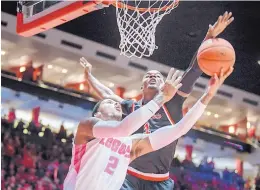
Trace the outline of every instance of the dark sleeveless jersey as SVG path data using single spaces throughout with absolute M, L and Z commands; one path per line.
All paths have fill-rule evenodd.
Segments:
M 177 143 L 177 140 L 162 149 L 147 154 L 137 158 L 130 165 L 130 166 L 141 172 L 145 173 L 164 174 L 168 172 L 174 155 Z M 177 122 L 182 118 L 182 105 L 185 99 L 182 97 L 176 94 L 171 101 L 167 102 L 149 121 L 133 134 L 140 133 L 149 133 L 153 132 L 159 128 L 169 125 L 172 125 Z M 142 101 L 136 102 L 132 100 L 126 100 L 122 102 L 124 114 L 128 115 L 135 110 L 140 108 L 142 105 Z

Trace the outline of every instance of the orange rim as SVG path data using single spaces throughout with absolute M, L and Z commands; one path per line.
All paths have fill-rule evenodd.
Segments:
M 112 5 L 121 9 L 126 6 L 128 9 L 129 10 L 135 11 L 138 10 L 140 12 L 144 12 L 148 10 L 151 12 L 166 11 L 169 9 L 174 8 L 176 8 L 179 4 L 179 0 L 174 0 L 176 1 L 172 4 L 168 6 L 166 6 L 166 5 L 160 8 L 140 8 L 128 5 L 124 3 L 120 2 L 114 2 Z

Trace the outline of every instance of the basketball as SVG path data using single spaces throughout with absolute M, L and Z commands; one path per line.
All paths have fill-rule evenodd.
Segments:
M 224 74 L 231 67 L 229 66 L 233 66 L 235 62 L 235 52 L 233 47 L 229 42 L 224 39 L 218 38 L 214 39 L 209 39 L 202 43 L 198 51 L 197 57 L 198 63 L 202 71 L 206 74 L 210 76 L 211 76 L 215 73 L 219 74 L 221 68 L 225 69 L 224 70 Z

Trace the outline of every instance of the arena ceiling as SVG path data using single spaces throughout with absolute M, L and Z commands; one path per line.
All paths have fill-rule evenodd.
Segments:
M 50 46 L 36 41 L 32 38 L 26 38 L 3 31 L 2 32 L 1 47 L 6 53 L 5 55 L 1 55 L 1 66 L 3 70 L 9 71 L 10 66 L 11 67 L 19 66 L 23 62 L 21 61 L 24 55 L 31 55 L 34 61 L 34 66 L 44 64 L 43 75 L 43 81 L 63 86 L 68 83 L 79 82 L 84 80 L 83 70 L 81 65 L 78 63 L 79 55 Z M 247 117 L 250 122 L 255 125 L 258 125 L 260 112 L 241 105 L 237 105 L 232 102 L 216 97 L 207 108 L 207 110 L 201 118 L 201 124 L 208 126 L 215 126 L 217 122 L 220 125 L 233 125 Z M 126 69 L 104 63 L 94 59 L 86 58 L 94 65 L 92 73 L 105 85 L 113 89 L 117 86 L 126 86 L 126 96 L 133 97 L 140 93 L 140 89 L 142 74 L 140 73 L 135 73 Z M 184 107 L 191 107 L 201 95 L 201 93 L 194 90 L 192 94 L 185 103 Z M 132 77 L 123 77 L 130 75 Z M 114 88 L 111 84 L 115 85 Z M 7 97 L 13 97 L 8 95 Z M 210 115 L 207 113 L 213 113 Z
M 227 79 L 226 84 L 260 95 L 260 24 L 259 26 L 260 17 L 259 10 L 260 2 L 218 2 L 206 1 L 198 2 L 192 1 L 186 2 L 180 2 L 180 6 L 169 15 L 165 16 L 157 28 L 156 39 L 156 43 L 159 47 L 149 59 L 184 70 L 188 67 L 190 59 L 204 37 L 209 24 L 213 24 L 219 15 L 226 11 L 232 11 L 235 18 L 235 20 L 232 24 L 221 36 L 231 42 L 236 51 L 237 58 L 235 70 L 231 77 Z M 57 27 L 58 29 L 110 46 L 118 49 L 120 38 L 117 27 L 114 8 L 110 7 L 81 17 L 70 22 Z M 16 15 L 16 2 L 5 2 L 1 1 L 2 7 L 2 11 Z

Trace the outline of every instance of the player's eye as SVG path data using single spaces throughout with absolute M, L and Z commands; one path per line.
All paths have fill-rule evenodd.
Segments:
M 110 100 L 106 103 L 112 104 L 112 101 Z

